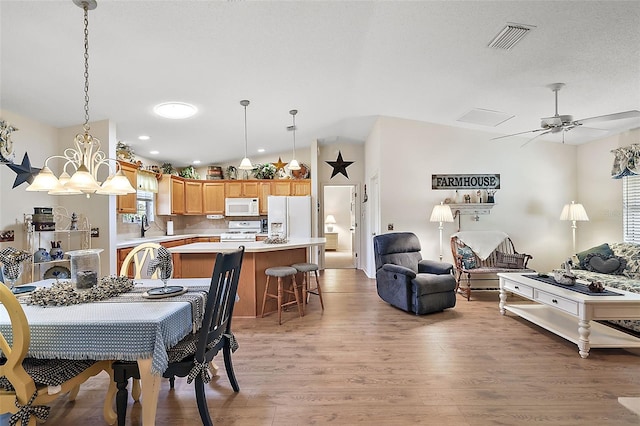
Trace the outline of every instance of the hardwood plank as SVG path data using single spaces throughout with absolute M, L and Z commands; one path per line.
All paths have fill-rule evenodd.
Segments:
M 440 424 L 467 426 L 504 425 L 639 425 L 640 417 L 619 403 L 617 397 L 640 397 L 640 357 L 623 349 L 592 349 L 588 359 L 581 359 L 575 345 L 520 318 L 499 315 L 497 292 L 476 291 L 470 303 L 460 296 L 454 309 L 426 316 L 416 316 L 391 307 L 377 296 L 374 280 L 367 279 L 360 270 L 324 270 L 320 275 L 326 309 L 322 312 L 318 298 L 312 297 L 301 319 L 294 308 L 283 314 L 283 325 L 279 326 L 272 315 L 264 318 L 233 318 L 233 328 L 241 348 L 232 356 L 241 391 L 234 394 L 222 367 L 207 389 L 209 408 L 216 425 L 269 426 L 319 424 L 351 425 L 361 423 L 376 425 Z M 75 402 L 59 401 L 54 404 L 48 423 L 61 426 L 81 424 L 102 424 L 102 400 L 109 378 L 103 373 L 83 385 Z M 193 386 L 177 378 L 175 390 L 170 390 L 168 381 L 162 379 L 156 425 L 174 426 L 199 424 Z M 140 426 L 142 415 L 140 406 L 129 398 L 127 425 Z

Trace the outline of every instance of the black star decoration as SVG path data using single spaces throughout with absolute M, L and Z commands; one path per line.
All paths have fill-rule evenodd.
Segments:
M 328 164 L 333 167 L 331 178 L 337 175 L 338 173 L 343 174 L 347 179 L 348 177 L 346 168 L 355 162 L 351 161 L 344 161 L 340 150 L 336 160 L 337 161 L 324 161 Z
M 22 162 L 20 165 L 12 163 L 6 163 L 8 167 L 12 169 L 17 175 L 13 185 L 12 189 L 20 185 L 25 182 L 32 183 L 36 174 L 41 170 L 38 168 L 31 167 L 30 161 L 26 152 L 25 153 Z

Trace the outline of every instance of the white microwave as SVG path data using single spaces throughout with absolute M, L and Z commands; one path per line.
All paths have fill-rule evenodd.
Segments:
M 259 216 L 259 202 L 258 198 L 225 198 L 225 216 Z

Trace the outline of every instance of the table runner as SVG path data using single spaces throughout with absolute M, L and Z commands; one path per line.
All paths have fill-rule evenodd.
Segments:
M 605 289 L 603 292 L 591 292 L 588 287 L 588 285 L 577 282 L 573 286 L 565 285 L 556 282 L 553 277 L 541 277 L 535 274 L 522 274 L 526 277 L 532 279 L 563 288 L 569 290 L 588 295 L 593 296 L 622 296 L 623 294 L 608 290 Z

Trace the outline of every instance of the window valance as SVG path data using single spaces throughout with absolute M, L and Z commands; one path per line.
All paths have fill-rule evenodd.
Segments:
M 632 144 L 632 145 L 615 149 L 610 151 L 615 156 L 611 174 L 613 179 L 619 179 L 625 176 L 636 175 L 640 175 L 640 144 Z
M 157 178 L 155 173 L 144 170 L 137 170 L 137 189 L 141 191 L 145 191 L 154 193 L 158 193 L 158 185 Z

